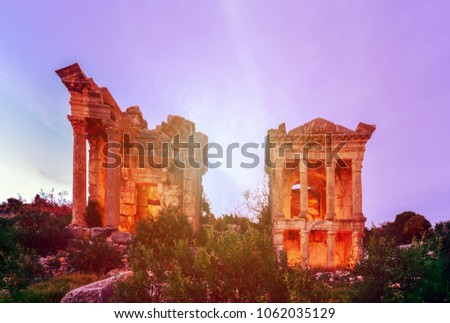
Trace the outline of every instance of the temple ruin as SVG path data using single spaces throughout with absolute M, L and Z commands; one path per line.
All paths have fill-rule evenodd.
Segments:
M 187 142 L 190 135 L 202 146 L 207 144 L 207 137 L 200 132 L 196 132 L 194 123 L 178 116 L 169 115 L 166 122 L 150 130 L 139 108 L 135 106 L 122 111 L 107 88 L 98 86 L 92 78 L 88 78 L 77 63 L 55 71 L 70 93 L 71 114 L 67 116 L 73 128 L 73 212 L 72 225 L 86 226 L 86 209 L 87 201 L 96 201 L 101 209 L 103 226 L 126 231 L 133 231 L 136 221 L 151 215 L 156 215 L 161 207 L 177 207 L 186 216 L 195 230 L 200 227 L 200 213 L 202 190 L 202 175 L 208 170 L 203 162 L 198 163 L 198 167 L 192 167 L 187 152 L 181 150 L 174 152 L 173 143 L 175 137 L 181 142 Z M 195 150 L 195 160 L 202 160 L 201 150 Z
M 265 169 L 269 176 L 269 200 L 272 223 L 272 234 L 274 246 L 279 250 L 285 250 L 290 263 L 299 262 L 312 268 L 334 269 L 351 265 L 360 258 L 365 219 L 363 214 L 361 172 L 366 144 L 375 130 L 375 126 L 362 123 L 352 130 L 323 119 L 318 118 L 287 132 L 284 124 L 267 132 L 273 147 L 266 146 L 266 159 L 271 161 L 272 165 L 266 163 Z

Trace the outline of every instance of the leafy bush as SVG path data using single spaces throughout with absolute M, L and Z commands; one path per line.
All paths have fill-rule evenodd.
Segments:
M 21 210 L 24 203 L 24 201 L 23 199 L 19 197 L 19 199 L 13 198 L 8 198 L 6 202 L 3 202 L 0 206 L 0 213 L 4 214 L 8 214 L 12 213 L 14 214 L 20 211 Z
M 284 277 L 287 287 L 289 301 L 297 303 L 314 302 L 324 302 L 330 300 L 331 296 L 329 289 L 322 280 L 316 278 L 310 270 L 306 269 L 299 264 L 295 264 L 294 266 L 285 268 Z
M 156 254 L 163 256 L 161 250 L 165 252 L 170 249 L 176 244 L 178 240 L 182 240 L 186 239 L 190 241 L 194 238 L 194 232 L 186 217 L 179 213 L 178 209 L 170 208 L 161 210 L 158 217 L 149 217 L 146 219 L 139 221 L 136 225 L 136 234 L 134 240 L 134 244 L 141 244 L 155 250 Z
M 435 225 L 434 232 L 434 238 L 439 241 L 442 248 L 442 252 L 450 259 L 450 221 L 445 221 L 447 222 L 440 222 Z
M 103 217 L 104 211 L 101 207 L 99 202 L 96 200 L 89 200 L 86 209 L 86 221 L 89 227 L 99 227 L 103 226 Z
M 243 233 L 247 231 L 250 227 L 255 226 L 248 218 L 230 214 L 232 215 L 225 214 L 217 219 L 216 220 L 214 225 L 214 229 L 218 231 L 226 231 L 231 229 L 234 227 Z
M 167 270 L 171 260 L 176 254 L 176 246 L 179 242 L 184 240 L 192 242 L 194 238 L 194 232 L 186 217 L 181 215 L 176 208 L 162 209 L 157 218 L 151 217 L 139 221 L 136 225 L 136 233 L 129 251 L 130 264 L 134 274 L 126 280 L 116 284 L 113 301 L 118 302 L 157 302 L 161 301 L 161 294 L 160 285 Z
M 107 243 L 104 239 L 99 237 L 99 238 L 88 240 L 82 238 L 74 239 L 68 249 L 67 260 L 69 268 L 86 273 L 106 274 L 109 270 L 116 268 L 121 265 L 121 257 L 118 251 Z
M 67 245 L 70 235 L 64 228 L 70 223 L 70 216 L 58 217 L 47 212 L 30 211 L 26 213 L 22 213 L 17 216 L 16 231 L 17 239 L 24 247 L 37 250 L 38 254 L 45 256 L 60 249 L 64 249 Z
M 394 241 L 397 245 L 406 244 L 410 244 L 415 239 L 421 239 L 428 236 L 432 224 L 422 215 L 409 211 L 398 214 L 393 222 L 387 222 L 378 227 L 374 227 L 366 233 L 373 235 L 379 238 L 383 237 Z
M 450 300 L 449 278 L 447 274 L 448 263 L 449 259 L 442 253 L 439 243 L 433 239 L 422 244 L 417 243 L 408 248 L 398 248 L 393 241 L 385 238 L 376 239 L 372 237 L 368 243 L 365 257 L 354 269 L 355 282 L 351 289 L 351 300 L 357 302 L 445 302 Z
M 34 279 L 41 277 L 43 274 L 42 268 L 36 261 L 36 254 L 29 250 L 22 247 L 16 240 L 16 234 L 13 221 L 0 218 L 0 301 L 12 301 L 20 290 L 24 288 Z
M 156 220 L 151 218 L 138 223 L 130 254 L 131 266 L 135 274 L 123 282 L 118 283 L 115 288 L 114 301 L 137 302 L 229 302 L 283 301 L 286 297 L 286 291 L 278 257 L 272 246 L 271 237 L 262 232 L 250 228 L 245 234 L 232 231 L 215 234 L 211 228 L 202 235 L 207 240 L 200 247 L 194 237 L 191 227 L 184 216 L 180 215 L 174 210 L 164 210 Z

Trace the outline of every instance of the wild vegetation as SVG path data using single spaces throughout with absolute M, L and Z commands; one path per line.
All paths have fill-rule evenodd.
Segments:
M 450 282 L 448 249 L 449 223 L 440 223 L 432 231 L 426 224 L 420 240 L 413 236 L 408 240 L 399 240 L 382 229 L 390 224 L 369 229 L 364 258 L 354 267 L 336 273 L 316 272 L 305 269 L 300 266 L 287 266 L 286 257 L 273 249 L 270 236 L 261 225 L 252 222 L 246 218 L 230 215 L 215 220 L 209 215 L 208 222 L 199 233 L 194 234 L 185 218 L 175 210 L 166 210 L 156 219 L 151 218 L 139 223 L 130 254 L 131 264 L 134 275 L 116 285 L 114 301 L 123 302 L 349 302 L 447 302 L 450 298 Z M 395 244 L 400 241 L 413 244 L 400 248 Z M 408 234 L 406 224 L 402 230 Z
M 207 198 L 203 198 L 202 229 L 195 233 L 184 216 L 176 209 L 164 209 L 156 218 L 149 218 L 138 223 L 133 241 L 128 252 L 130 265 L 133 275 L 115 284 L 113 301 L 120 302 L 449 302 L 450 295 L 450 221 L 438 223 L 434 227 L 420 214 L 405 212 L 396 216 L 395 220 L 366 230 L 364 257 L 356 266 L 335 272 L 324 272 L 309 270 L 299 266 L 288 266 L 285 254 L 273 250 L 271 239 L 266 194 L 247 192 L 243 203 L 234 211 L 217 218 L 213 215 Z M 69 290 L 103 277 L 106 272 L 121 265 L 117 251 L 101 239 L 71 239 L 64 229 L 70 219 L 70 203 L 51 194 L 40 193 L 29 204 L 21 199 L 8 199 L 0 207 L 0 301 L 29 302 L 57 302 Z M 65 249 L 69 273 L 52 277 L 44 271 L 38 259 L 56 252 Z M 92 213 L 98 221 L 98 213 L 94 204 Z

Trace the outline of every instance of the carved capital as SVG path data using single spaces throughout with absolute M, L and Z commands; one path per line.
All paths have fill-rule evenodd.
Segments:
M 76 135 L 86 135 L 86 120 L 83 118 L 77 118 L 71 115 L 68 115 L 68 119 L 71 123 L 73 128 L 73 134 Z

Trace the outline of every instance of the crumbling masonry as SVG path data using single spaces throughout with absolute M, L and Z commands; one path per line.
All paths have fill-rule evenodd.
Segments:
M 98 86 L 93 79 L 86 76 L 77 63 L 56 71 L 70 94 L 71 113 L 68 118 L 73 128 L 73 225 L 86 226 L 87 183 L 90 201 L 97 201 L 100 207 L 104 226 L 125 231 L 133 231 L 136 221 L 152 214 L 156 216 L 161 207 L 178 207 L 196 230 L 200 225 L 200 213 L 202 190 L 202 175 L 208 170 L 201 161 L 198 167 L 191 167 L 187 161 L 187 153 L 180 150 L 177 159 L 185 167 L 174 165 L 174 156 L 168 153 L 167 164 L 164 164 L 164 150 L 177 134 L 180 142 L 187 142 L 190 135 L 194 135 L 195 141 L 203 146 L 207 144 L 207 137 L 203 134 L 195 131 L 195 123 L 178 116 L 171 116 L 155 129 L 149 130 L 138 106 L 130 107 L 123 113 L 107 88 Z M 145 155 L 150 156 L 157 167 L 142 162 L 142 148 L 146 148 Z M 200 149 L 196 151 L 196 161 L 201 160 Z M 124 145 L 124 135 L 128 136 L 129 146 Z M 119 157 L 122 162 L 118 165 L 112 165 Z M 89 145 L 88 155 L 86 141 Z
M 202 187 L 202 176 L 208 169 L 201 153 L 208 140 L 204 134 L 195 131 L 195 124 L 178 116 L 171 116 L 155 129 L 149 130 L 138 107 L 130 107 L 123 113 L 108 90 L 86 76 L 76 63 L 56 71 L 70 94 L 71 113 L 68 118 L 73 128 L 73 225 L 86 226 L 87 187 L 90 201 L 96 201 L 102 213 L 103 227 L 132 232 L 137 221 L 150 215 L 156 216 L 161 208 L 173 206 L 180 209 L 195 229 L 199 228 L 200 222 Z M 361 172 L 366 144 L 375 130 L 375 126 L 360 123 L 354 131 L 323 119 L 318 118 L 287 132 L 283 123 L 278 129 L 269 130 L 270 145 L 266 145 L 266 160 L 272 161 L 273 165 L 266 164 L 266 171 L 269 176 L 269 207 L 272 220 L 272 235 L 275 248 L 286 251 L 289 262 L 316 268 L 334 269 L 350 265 L 360 258 L 365 219 L 362 209 L 362 193 Z M 191 157 L 184 149 L 168 155 L 164 153 L 177 137 L 180 142 L 187 143 L 192 136 L 200 146 Z M 152 157 L 153 164 L 142 161 L 143 154 Z M 192 157 L 199 163 L 195 166 L 189 162 Z M 336 146 L 339 159 L 332 154 Z M 87 154 L 87 141 L 90 149 Z
M 360 258 L 365 219 L 362 208 L 362 192 L 361 173 L 365 147 L 376 126 L 360 123 L 354 131 L 320 118 L 318 118 L 287 132 L 283 123 L 278 129 L 269 130 L 268 135 L 275 149 L 266 149 L 266 157 L 273 161 L 273 167 L 265 166 L 269 177 L 269 200 L 272 223 L 272 233 L 274 246 L 279 250 L 285 250 L 290 263 L 300 262 L 304 265 L 314 268 L 334 269 L 351 265 Z M 335 150 L 339 143 L 343 144 L 338 154 L 341 160 L 327 158 L 327 147 Z M 283 149 L 282 145 L 288 143 L 292 144 L 291 149 Z M 307 157 L 303 152 L 308 151 Z

